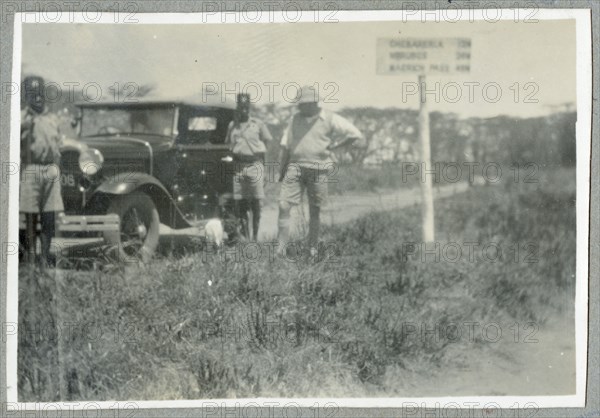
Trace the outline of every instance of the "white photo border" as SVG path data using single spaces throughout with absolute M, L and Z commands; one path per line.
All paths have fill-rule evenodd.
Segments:
M 262 405 L 276 404 L 281 405 L 292 404 L 308 408 L 316 404 L 321 405 L 331 401 L 341 408 L 398 408 L 416 404 L 429 408 L 452 403 L 461 407 L 493 405 L 503 408 L 521 408 L 532 401 L 539 408 L 574 407 L 584 407 L 586 398 L 588 337 L 588 270 L 590 211 L 590 175 L 592 108 L 592 60 L 591 11 L 587 9 L 539 9 L 536 18 L 543 20 L 561 20 L 572 19 L 576 21 L 577 65 L 576 73 L 577 89 L 576 175 L 577 179 L 576 195 L 577 235 L 575 319 L 576 323 L 576 394 L 567 396 L 497 396 L 402 398 L 265 398 L 186 400 L 167 401 L 135 400 L 116 402 L 121 405 L 134 402 L 139 409 L 197 408 L 208 405 L 231 407 L 246 403 Z M 17 391 L 17 355 L 18 337 L 16 333 L 6 335 L 6 361 L 7 403 L 13 404 L 20 410 L 39 410 L 45 405 L 55 405 L 61 410 L 80 410 L 93 403 L 100 409 L 109 409 L 115 405 L 115 401 L 74 403 L 66 402 L 42 403 L 18 402 Z M 222 24 L 219 14 L 204 15 L 200 13 L 138 13 L 136 24 Z M 336 18 L 341 22 L 351 22 L 417 20 L 420 16 L 408 15 L 406 11 L 392 10 L 374 10 L 352 11 L 338 11 Z M 7 258 L 8 270 L 6 316 L 7 323 L 18 323 L 18 255 L 12 255 Z M 12 80 L 18 83 L 21 75 L 22 27 L 26 20 L 21 13 L 16 13 L 14 23 Z M 19 96 L 13 95 L 11 104 L 10 161 L 18 161 L 19 147 L 14 145 L 19 143 Z M 8 237 L 11 242 L 18 242 L 18 194 L 12 192 L 8 204 Z M 72 16 L 64 15 L 58 23 L 76 23 L 91 24 L 116 23 L 112 13 L 103 13 L 98 23 L 88 23 L 81 12 L 74 12 Z M 258 23 L 285 23 L 284 18 L 275 12 L 275 22 L 265 15 Z M 10 176 L 9 187 L 12 191 L 19 189 L 18 176 Z M 502 20 L 510 20 L 514 17 L 509 9 L 502 9 Z M 483 19 L 482 9 L 471 10 L 477 20 Z M 305 16 L 300 21 L 312 22 L 311 16 Z M 35 13 L 28 13 L 27 18 L 32 19 Z M 441 13 L 429 9 L 428 13 Z M 227 22 L 226 24 L 251 24 Z

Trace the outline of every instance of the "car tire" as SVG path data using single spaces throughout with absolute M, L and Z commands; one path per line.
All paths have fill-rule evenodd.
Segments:
M 159 241 L 159 232 L 160 222 L 158 212 L 154 203 L 147 194 L 140 192 L 134 192 L 129 194 L 114 196 L 111 200 L 107 210 L 107 214 L 118 214 L 120 222 L 120 232 L 108 231 L 104 233 L 104 238 L 107 244 L 117 246 L 117 252 L 119 260 L 126 261 L 136 260 L 146 262 L 150 260 L 156 251 Z

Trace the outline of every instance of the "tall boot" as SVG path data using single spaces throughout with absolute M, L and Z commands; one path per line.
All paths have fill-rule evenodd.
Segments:
M 240 200 L 236 200 L 235 205 L 236 203 L 236 215 L 238 222 L 240 226 L 240 232 L 243 237 L 247 239 L 249 238 L 248 223 L 248 214 L 249 208 L 248 203 L 246 199 L 242 199 Z

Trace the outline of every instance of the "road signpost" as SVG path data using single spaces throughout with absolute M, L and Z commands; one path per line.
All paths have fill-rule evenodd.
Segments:
M 431 170 L 430 123 L 426 97 L 426 75 L 449 75 L 464 74 L 470 72 L 471 42 L 470 38 L 379 38 L 377 42 L 376 69 L 378 75 L 405 75 L 414 74 L 418 75 L 418 82 L 420 105 L 418 122 L 419 124 L 421 192 L 422 198 L 422 236 L 423 242 L 433 242 L 435 238 L 433 191 L 431 177 L 427 175 L 427 170 Z

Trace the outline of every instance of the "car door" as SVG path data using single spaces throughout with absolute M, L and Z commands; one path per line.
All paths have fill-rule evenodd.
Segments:
M 177 189 L 177 203 L 189 222 L 205 219 L 218 216 L 220 204 L 224 198 L 232 197 L 234 168 L 233 160 L 229 145 L 225 143 L 228 125 L 233 117 L 233 109 L 210 107 L 182 106 L 179 111 L 178 134 L 176 141 Z

